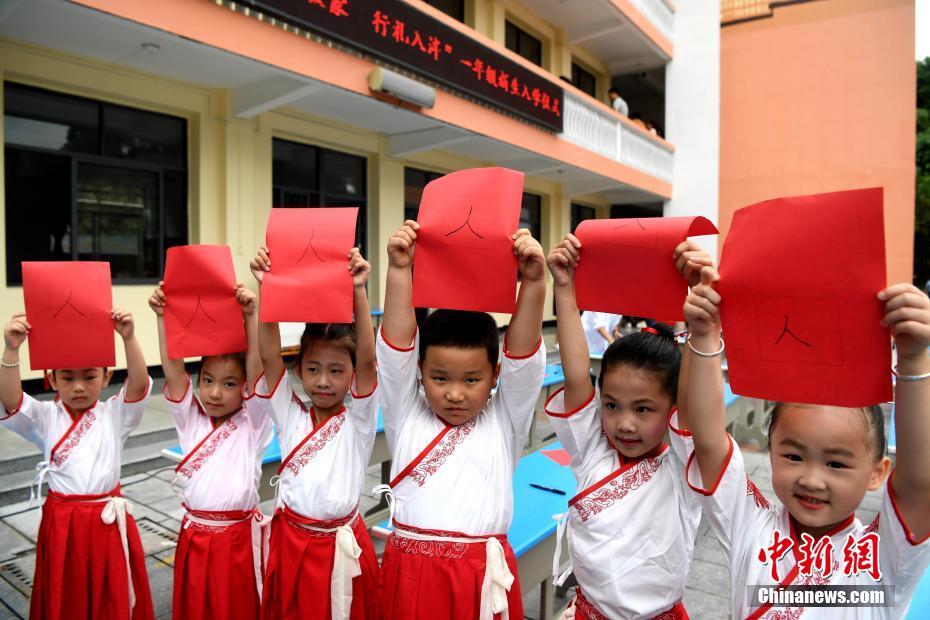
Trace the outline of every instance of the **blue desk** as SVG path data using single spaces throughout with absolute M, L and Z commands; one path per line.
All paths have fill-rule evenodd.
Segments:
M 553 592 L 551 582 L 551 568 L 556 542 L 557 522 L 552 516 L 568 511 L 568 500 L 576 494 L 576 481 L 569 467 L 560 465 L 542 452 L 561 449 L 561 443 L 553 442 L 521 458 L 518 463 L 513 478 L 514 511 L 511 525 L 507 535 L 517 560 L 521 588 L 523 596 L 541 584 L 539 618 L 548 618 L 553 614 Z M 389 521 L 383 521 L 371 529 L 375 536 L 387 537 L 392 529 Z M 530 482 L 565 491 L 565 496 L 530 487 Z M 564 560 L 568 559 L 566 550 Z
M 905 620 L 925 620 L 930 617 L 930 569 L 924 575 L 918 584 Z

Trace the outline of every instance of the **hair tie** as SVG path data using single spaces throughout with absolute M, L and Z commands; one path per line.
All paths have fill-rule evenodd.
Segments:
M 640 330 L 642 334 L 643 333 L 650 333 L 654 335 L 659 335 L 659 333 L 655 328 L 651 327 L 645 327 Z

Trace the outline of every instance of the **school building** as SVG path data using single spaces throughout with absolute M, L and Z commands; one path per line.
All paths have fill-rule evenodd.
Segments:
M 504 166 L 526 173 L 521 219 L 547 249 L 585 218 L 703 215 L 726 226 L 735 208 L 772 196 L 881 184 L 886 186 L 887 232 L 895 273 L 908 274 L 913 213 L 913 51 L 905 68 L 882 72 L 913 44 L 913 0 L 820 0 L 805 3 L 753 2 L 771 15 L 727 21 L 727 5 L 749 1 L 579 0 L 14 0 L 0 4 L 0 70 L 4 177 L 0 184 L 0 270 L 3 274 L 0 317 L 22 309 L 20 260 L 106 260 L 111 263 L 115 305 L 132 310 L 149 365 L 159 360 L 154 322 L 146 301 L 163 270 L 165 248 L 184 243 L 229 244 L 240 280 L 251 284 L 247 263 L 263 240 L 266 217 L 273 207 L 360 206 L 358 242 L 374 267 L 369 292 L 373 308 L 382 306 L 387 238 L 407 218 L 415 217 L 423 186 L 444 173 L 476 166 Z M 804 86 L 773 87 L 808 71 L 812 72 Z M 871 143 L 893 136 L 893 158 Z M 608 89 L 616 87 L 626 106 L 611 107 Z M 849 42 L 842 35 L 849 22 L 860 28 Z M 760 132 L 780 145 L 773 151 L 759 142 Z M 910 183 L 901 165 L 910 156 Z M 820 54 L 827 69 L 811 69 Z M 819 45 L 817 30 L 830 24 Z M 876 14 L 889 19 L 869 27 Z M 703 238 L 713 252 L 717 239 Z

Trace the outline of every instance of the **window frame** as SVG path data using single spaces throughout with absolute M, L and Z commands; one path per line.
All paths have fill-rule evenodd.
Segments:
M 508 16 L 505 19 L 505 47 L 512 52 L 540 67 L 544 68 L 545 46 L 543 38 L 536 36 L 528 31 Z M 538 60 L 522 53 L 521 50 L 523 44 L 528 42 L 527 39 L 537 43 L 539 47 L 539 52 Z M 511 29 L 514 33 L 515 39 L 515 49 L 508 45 L 509 36 Z
M 369 158 L 364 155 L 329 148 L 288 138 L 272 136 L 272 208 L 282 208 L 276 205 L 276 199 L 279 190 L 291 189 L 318 195 L 317 204 L 299 208 L 333 208 L 323 205 L 328 200 L 335 200 L 356 203 L 359 209 L 358 223 L 362 229 L 359 236 L 353 241 L 360 241 L 362 255 L 366 257 L 369 246 L 369 220 L 368 216 L 369 198 L 368 184 L 369 180 L 368 162 Z M 278 141 L 302 148 L 315 150 L 314 165 L 317 185 L 315 189 L 304 186 L 285 185 L 274 184 L 274 144 Z M 360 195 L 356 196 L 349 195 L 342 192 L 326 192 L 326 183 L 324 175 L 324 161 L 328 160 L 326 153 L 333 153 L 340 156 L 355 158 L 362 161 Z
M 596 73 L 588 69 L 587 66 L 579 62 L 574 58 L 572 58 L 571 65 L 571 80 L 573 85 L 580 90 L 593 98 L 597 98 L 597 93 L 598 81 Z M 581 86 L 579 78 L 590 78 L 592 93 Z
M 164 180 L 167 172 L 179 174 L 185 181 L 186 200 L 183 205 L 186 222 L 185 244 L 190 243 L 190 200 L 189 123 L 187 118 L 150 110 L 48 89 L 8 80 L 3 80 L 4 104 L 11 89 L 37 91 L 53 97 L 83 101 L 96 106 L 97 122 L 97 153 L 70 150 L 45 148 L 4 142 L 4 177 L 6 173 L 7 152 L 11 150 L 63 157 L 69 159 L 69 202 L 71 235 L 70 246 L 70 260 L 104 260 L 100 258 L 79 259 L 78 169 L 83 164 L 156 174 L 158 190 L 157 212 L 158 222 L 158 246 L 155 269 L 158 275 L 151 277 L 123 277 L 111 276 L 113 285 L 136 285 L 157 283 L 163 276 L 166 262 L 165 231 L 165 191 Z M 183 165 L 161 164 L 104 154 L 106 129 L 104 122 L 106 108 L 114 108 L 173 119 L 182 122 L 181 143 L 180 147 L 183 154 Z M 12 261 L 8 261 L 5 277 L 7 287 L 22 287 L 21 269 L 19 281 L 15 281 L 10 271 Z M 6 198 L 10 190 L 5 184 L 4 207 L 9 208 Z M 8 116 L 5 104 L 3 118 Z M 9 247 L 6 237 L 3 242 Z M 20 263 L 24 260 L 18 256 Z M 6 234 L 11 234 L 8 228 Z

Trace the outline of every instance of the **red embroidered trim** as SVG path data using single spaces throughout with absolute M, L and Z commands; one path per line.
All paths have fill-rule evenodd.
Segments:
M 431 452 L 411 470 L 409 477 L 422 487 L 425 483 L 428 477 L 436 473 L 441 466 L 445 463 L 447 459 L 471 432 L 477 422 L 477 418 L 473 418 L 467 422 L 451 429 L 436 448 Z
M 600 612 L 583 594 L 580 587 L 577 587 L 575 593 L 574 604 L 576 611 L 575 613 L 578 620 L 608 620 L 607 616 Z
M 448 559 L 462 559 L 469 547 L 469 543 L 441 541 L 425 541 L 412 539 L 392 533 L 388 539 L 389 543 L 398 551 L 405 554 Z
M 578 499 L 573 505 L 583 523 L 626 496 L 629 492 L 637 489 L 648 482 L 661 465 L 662 459 L 658 458 L 648 458 L 635 463 L 617 477 L 590 493 Z
M 746 476 L 747 486 L 747 495 L 753 496 L 756 506 L 761 509 L 767 509 L 771 506 L 769 502 L 748 476 Z
M 185 504 L 181 504 L 187 513 L 197 518 L 205 520 L 224 521 L 234 521 L 243 520 L 253 515 L 253 510 L 210 511 L 200 510 L 193 510 Z
M 215 452 L 238 427 L 233 418 L 229 418 L 224 424 L 216 428 L 209 437 L 209 441 L 194 449 L 196 453 L 193 459 L 189 459 L 178 467 L 177 474 L 186 477 L 190 479 Z
M 19 412 L 24 402 L 25 392 L 21 391 L 20 399 L 18 405 L 12 410 L 6 410 L 6 415 L 0 419 L 1 420 L 6 419 Z
M 878 531 L 879 527 L 880 514 L 877 514 L 873 520 L 863 533 L 866 534 Z
M 542 345 L 542 337 L 538 340 L 536 347 L 529 353 L 525 355 L 515 355 L 510 352 L 507 345 L 507 340 L 508 332 L 505 332 L 504 336 L 503 349 L 505 357 L 514 360 L 522 360 L 530 358 L 536 355 Z
M 93 425 L 97 418 L 92 409 L 86 411 L 72 426 L 66 434 L 53 449 L 51 455 L 51 461 L 55 466 L 60 467 L 69 457 L 73 449 L 77 446 Z
M 300 470 L 312 460 L 339 431 L 345 419 L 345 410 L 331 418 L 322 426 L 311 433 L 311 437 L 286 461 L 281 470 L 287 469 L 295 476 L 299 474 Z

